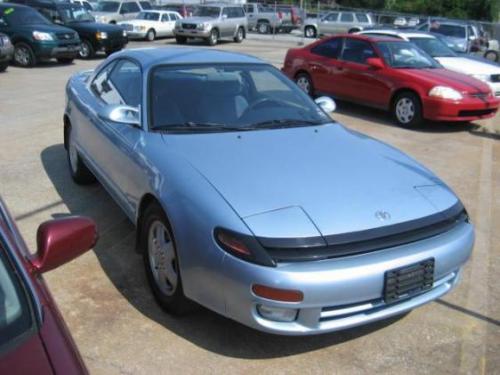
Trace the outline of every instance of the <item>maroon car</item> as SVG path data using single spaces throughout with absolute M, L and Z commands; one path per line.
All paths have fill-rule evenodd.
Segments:
M 52 297 L 41 275 L 73 259 L 94 246 L 97 240 L 96 227 L 92 220 L 82 217 L 70 217 L 49 221 L 40 225 L 37 234 L 38 252 L 33 255 L 29 252 L 14 222 L 10 216 L 2 200 L 0 198 L 0 374 L 86 374 L 87 371 L 70 334 Z

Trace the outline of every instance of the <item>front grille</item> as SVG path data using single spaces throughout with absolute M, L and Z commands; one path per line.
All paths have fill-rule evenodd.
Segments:
M 500 74 L 493 74 L 495 75 L 491 75 L 491 81 L 494 82 L 500 82 Z
M 468 94 L 472 97 L 476 98 L 483 99 L 487 98 L 490 94 L 491 93 L 478 92 L 480 93 L 474 93 Z
M 196 29 L 197 24 L 196 26 L 196 24 L 191 24 L 183 23 L 182 26 L 185 29 L 191 30 Z
M 133 29 L 133 25 L 131 24 L 122 24 L 121 26 L 127 31 L 132 31 Z
M 465 110 L 459 111 L 459 117 L 482 116 L 484 116 L 489 115 L 497 111 L 495 110 L 497 109 L 481 109 L 479 110 Z
M 68 32 L 66 33 L 56 33 L 56 36 L 58 40 L 70 40 L 75 39 L 75 35 L 77 34 Z
M 375 230 L 377 234 L 365 239 L 354 240 L 347 242 L 343 240 L 343 235 L 336 235 L 340 238 L 337 242 L 335 238 L 327 240 L 328 246 L 284 247 L 272 247 L 266 244 L 266 239 L 258 238 L 272 259 L 277 263 L 284 262 L 312 261 L 354 255 L 404 245 L 438 235 L 450 230 L 457 225 L 468 221 L 468 216 L 461 204 L 452 208 L 448 217 L 442 218 L 438 214 L 439 220 L 428 222 L 419 226 L 415 225 L 410 227 L 407 223 L 396 224 L 391 228 L 392 232 L 383 227 Z M 355 232 L 349 235 L 350 238 L 363 238 L 363 232 Z M 411 228 L 405 230 L 399 228 L 400 226 L 406 228 Z M 418 219 L 419 222 L 426 219 Z M 455 211 L 459 207 L 459 212 Z

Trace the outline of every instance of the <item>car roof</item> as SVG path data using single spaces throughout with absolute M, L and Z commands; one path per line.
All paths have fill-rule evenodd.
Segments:
M 337 35 L 339 36 L 352 39 L 356 39 L 368 41 L 372 42 L 389 41 L 402 41 L 398 38 L 397 38 L 390 36 L 383 36 L 356 34 L 340 34 L 342 35 Z
M 235 4 L 220 2 L 207 2 L 209 3 L 197 4 L 192 4 L 197 6 L 206 7 L 212 6 L 215 7 L 240 7 L 243 5 L 239 4 Z
M 383 33 L 389 35 L 393 35 L 397 36 L 400 35 L 404 35 L 405 37 L 414 38 L 424 38 L 435 39 L 435 36 L 430 33 L 426 32 L 411 30 L 384 29 L 372 29 L 368 30 L 361 31 L 362 35 L 370 35 L 367 33 Z
M 128 57 L 137 61 L 142 65 L 143 69 L 158 65 L 169 64 L 188 64 L 211 63 L 237 63 L 260 64 L 267 64 L 267 63 L 255 57 L 248 55 L 234 52 L 203 48 L 193 48 L 167 47 L 165 48 L 149 48 L 127 49 L 114 54 L 117 58 L 122 57 Z

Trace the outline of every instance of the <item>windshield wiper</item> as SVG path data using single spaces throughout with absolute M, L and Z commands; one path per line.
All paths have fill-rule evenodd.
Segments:
M 279 128 L 292 127 L 296 126 L 298 127 L 306 125 L 321 125 L 327 122 L 322 122 L 315 120 L 291 119 L 281 119 L 277 120 L 270 120 L 256 123 L 247 125 L 251 128 Z
M 156 126 L 152 130 L 175 131 L 239 131 L 254 130 L 253 128 L 245 127 L 241 127 L 229 126 L 224 124 L 214 123 L 206 123 L 194 122 L 190 121 L 185 123 L 175 124 L 168 124 Z

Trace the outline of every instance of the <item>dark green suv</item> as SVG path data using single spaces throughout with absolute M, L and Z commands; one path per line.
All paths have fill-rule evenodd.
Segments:
M 80 48 L 80 40 L 77 33 L 71 29 L 50 23 L 50 22 L 34 9 L 26 6 L 7 3 L 0 3 L 0 32 L 7 34 L 10 38 L 14 47 L 14 62 L 18 65 L 26 67 L 33 67 L 39 60 L 56 58 L 60 63 L 71 63 L 78 55 Z
M 68 3 L 57 0 L 11 0 L 12 3 L 22 4 L 32 7 L 45 17 L 50 21 L 70 28 L 77 32 L 81 41 L 80 58 L 92 58 L 99 51 L 104 51 L 107 55 L 120 50 L 128 43 L 127 33 L 122 27 L 115 25 L 96 23 L 93 16 L 89 13 L 80 5 L 72 3 Z

